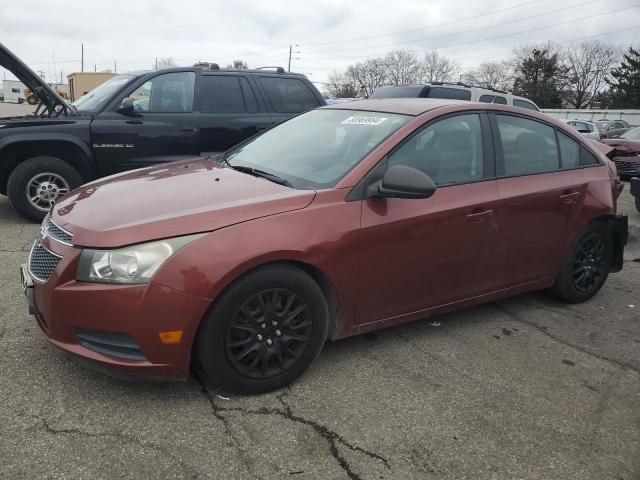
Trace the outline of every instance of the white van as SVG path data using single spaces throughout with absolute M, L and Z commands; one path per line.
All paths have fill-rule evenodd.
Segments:
M 432 82 L 428 84 L 414 85 L 392 85 L 380 87 L 374 91 L 370 98 L 374 99 L 379 98 L 435 98 L 464 100 L 487 103 L 493 103 L 504 104 L 539 111 L 541 111 L 534 102 L 525 98 L 501 91 L 471 86 L 461 83 Z

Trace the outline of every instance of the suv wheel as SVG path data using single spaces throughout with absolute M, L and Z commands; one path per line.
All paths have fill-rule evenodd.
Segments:
M 302 374 L 319 354 L 327 335 L 328 323 L 328 307 L 321 289 L 311 277 L 297 268 L 288 266 L 274 266 L 259 269 L 246 275 L 233 284 L 224 292 L 204 319 L 196 339 L 195 358 L 200 370 L 214 383 L 230 391 L 247 394 L 269 391 L 285 386 Z
M 613 244 L 612 233 L 605 223 L 597 221 L 589 225 L 576 241 L 571 251 L 569 258 L 563 267 L 553 287 L 553 293 L 559 298 L 570 303 L 579 303 L 587 300 L 597 293 L 604 283 L 611 269 L 613 261 Z
M 52 204 L 60 197 L 83 183 L 82 179 L 77 170 L 68 163 L 58 158 L 42 156 L 29 159 L 19 164 L 10 175 L 7 185 L 7 195 L 13 208 L 22 216 L 33 221 L 41 221 L 49 210 Z

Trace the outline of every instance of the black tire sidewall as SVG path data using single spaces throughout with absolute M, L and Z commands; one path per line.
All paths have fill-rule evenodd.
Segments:
M 37 222 L 41 221 L 47 213 L 37 209 L 31 205 L 25 194 L 26 183 L 36 174 L 46 172 L 53 172 L 63 177 L 68 184 L 71 190 L 81 185 L 83 181 L 77 170 L 71 165 L 60 158 L 44 156 L 39 156 L 28 159 L 22 162 L 12 171 L 7 184 L 7 196 L 13 208 L 22 216 L 30 220 Z
M 266 392 L 285 386 L 301 375 L 317 357 L 326 339 L 328 328 L 328 307 L 322 291 L 315 281 L 303 271 L 295 267 L 283 265 L 264 267 L 246 274 L 228 287 L 215 302 L 203 320 L 197 335 L 195 348 L 196 358 L 200 368 L 213 383 L 231 392 L 247 394 Z M 255 379 L 244 376 L 234 368 L 227 356 L 225 342 L 227 328 L 241 304 L 254 295 L 269 288 L 279 288 L 291 290 L 301 297 L 308 307 L 311 314 L 312 330 L 310 341 L 305 351 L 294 365 L 281 374 L 265 379 Z
M 572 303 L 581 303 L 593 297 L 605 283 L 613 263 L 613 233 L 606 223 L 601 221 L 594 221 L 586 227 L 584 231 L 577 237 L 572 247 L 567 260 L 554 285 L 554 292 L 556 296 L 565 301 Z M 606 244 L 604 272 L 596 288 L 586 292 L 581 291 L 577 289 L 573 281 L 573 263 L 578 250 L 584 239 L 595 233 L 601 235 L 604 239 Z

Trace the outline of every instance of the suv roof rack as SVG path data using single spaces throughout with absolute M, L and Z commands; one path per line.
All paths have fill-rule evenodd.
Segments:
M 283 67 L 275 66 L 265 66 L 261 67 L 258 67 L 254 69 L 257 70 L 265 70 L 272 69 L 276 71 L 278 73 L 285 73 L 285 71 Z
M 474 85 L 470 85 L 463 82 L 453 82 L 439 81 L 437 82 L 429 82 L 430 85 L 450 85 L 461 86 L 467 88 L 479 88 L 493 92 L 505 94 L 509 94 L 509 92 L 501 90 L 495 88 L 491 88 L 483 86 Z
M 207 68 L 214 70 L 220 70 L 220 66 L 216 63 L 204 62 L 198 62 L 194 64 L 194 67 L 198 67 Z

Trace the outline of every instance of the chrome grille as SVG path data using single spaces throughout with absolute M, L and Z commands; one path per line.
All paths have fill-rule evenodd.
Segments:
M 49 214 L 47 214 L 43 220 L 41 228 L 44 234 L 48 236 L 54 240 L 65 245 L 72 246 L 72 239 L 73 235 L 69 232 L 63 229 L 54 223 Z
M 53 273 L 62 257 L 48 250 L 41 244 L 40 239 L 37 239 L 31 250 L 29 258 L 29 272 L 35 280 L 42 282 L 46 282 Z

